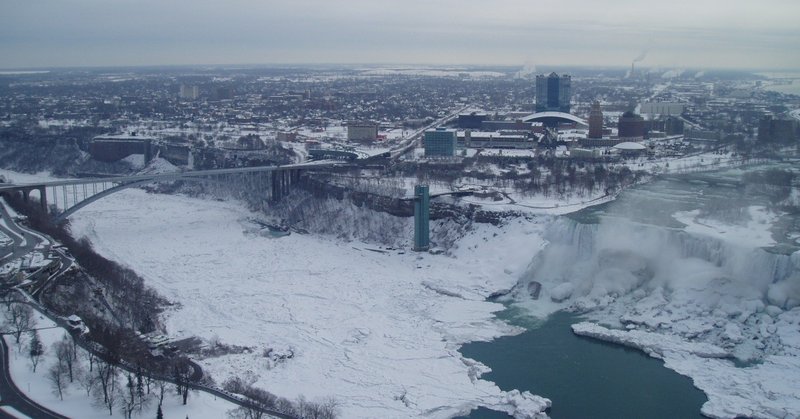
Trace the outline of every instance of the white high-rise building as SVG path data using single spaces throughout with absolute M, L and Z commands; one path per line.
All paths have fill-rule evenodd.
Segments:
M 194 85 L 190 85 L 182 84 L 180 87 L 179 97 L 182 99 L 186 99 L 193 100 L 199 98 L 199 90 L 198 86 Z

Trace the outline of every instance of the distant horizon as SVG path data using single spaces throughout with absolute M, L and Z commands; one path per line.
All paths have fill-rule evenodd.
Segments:
M 4 67 L 0 65 L 0 73 L 28 72 L 35 73 L 64 70 L 138 69 L 149 69 L 168 68 L 172 69 L 189 68 L 218 68 L 228 70 L 239 68 L 253 69 L 260 68 L 318 68 L 323 67 L 357 69 L 357 67 L 372 68 L 403 69 L 416 69 L 427 68 L 444 70 L 449 69 L 501 69 L 508 71 L 526 68 L 521 64 L 493 64 L 461 63 L 445 64 L 435 63 L 366 62 L 362 63 L 346 62 L 276 62 L 272 63 L 180 63 L 146 64 L 88 65 L 40 66 Z M 800 72 L 800 67 L 711 67 L 689 66 L 649 65 L 636 63 L 635 70 L 673 70 L 696 71 L 730 71 L 753 72 Z M 546 71 L 539 71 L 538 68 L 542 68 L 549 72 L 556 68 L 596 70 L 628 70 L 630 66 L 614 64 L 603 65 L 587 64 L 539 64 L 532 73 L 541 74 Z
M 526 0 L 504 0 L 488 3 L 477 0 L 340 0 L 298 0 L 290 3 L 273 0 L 230 0 L 223 3 L 210 0 L 71 0 L 40 0 L 33 2 L 0 0 L 0 53 L 3 69 L 195 65 L 243 65 L 249 63 L 304 65 L 315 63 L 386 63 L 428 63 L 432 65 L 553 66 L 552 62 L 565 66 L 629 66 L 633 61 L 644 66 L 663 68 L 780 70 L 800 68 L 800 28 L 795 20 L 800 14 L 800 3 L 795 0 L 765 0 L 761 2 L 730 2 L 722 0 L 675 0 L 668 2 L 565 0 L 555 4 Z

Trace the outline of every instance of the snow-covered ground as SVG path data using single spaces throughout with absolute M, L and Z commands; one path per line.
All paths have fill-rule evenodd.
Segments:
M 8 183 L 22 184 L 48 181 L 55 180 L 51 174 L 47 172 L 42 172 L 35 174 L 29 174 L 21 173 L 3 169 L 0 169 L 0 175 L 4 176 Z
M 10 372 L 15 385 L 34 401 L 56 412 L 71 418 L 91 419 L 112 418 L 125 418 L 123 411 L 115 409 L 113 416 L 109 416 L 108 411 L 101 407 L 94 405 L 77 377 L 89 370 L 84 350 L 78 346 L 78 361 L 75 367 L 75 381 L 70 384 L 67 378 L 62 401 L 57 395 L 47 378 L 48 370 L 58 361 L 53 345 L 64 337 L 67 333 L 64 329 L 57 327 L 52 321 L 37 313 L 35 317 L 39 335 L 45 351 L 34 372 L 28 353 L 29 335 L 24 334 L 20 345 L 15 344 L 12 336 L 3 336 L 9 348 Z M 186 406 L 174 391 L 174 385 L 169 385 L 162 409 L 165 417 L 184 418 L 227 418 L 227 412 L 237 408 L 236 405 L 203 392 L 191 392 Z M 140 412 L 134 412 L 134 417 L 148 418 L 155 417 L 158 402 L 153 393 L 153 400 Z M 126 382 L 126 378 L 120 378 L 123 386 Z M 4 407 L 8 413 L 15 412 Z M 16 417 L 28 417 L 20 414 Z
M 682 255 L 672 234 L 611 224 L 595 234 L 592 255 L 581 254 L 587 238 L 579 231 L 565 231 L 572 241 L 553 243 L 545 253 L 545 229 L 552 220 L 544 217 L 538 222 L 518 220 L 501 228 L 481 224 L 460 240 L 450 256 L 375 249 L 374 245 L 299 234 L 275 239 L 248 234 L 250 213 L 239 204 L 126 190 L 90 205 L 72 217 L 73 233 L 89 237 L 99 253 L 132 267 L 165 297 L 181 304 L 167 315 L 167 329 L 173 337 L 193 336 L 252 348 L 248 353 L 199 360 L 219 383 L 234 375 L 258 376 L 257 385 L 283 397 L 338 398 L 343 417 L 449 417 L 479 405 L 512 412 L 520 416 L 542 410 L 548 402 L 528 393 L 506 392 L 479 377 L 487 367 L 462 357 L 457 350 L 462 342 L 491 339 L 517 330 L 493 318 L 502 306 L 484 301 L 491 292 L 512 287 L 538 253 L 548 259 L 532 277 L 542 282 L 542 297 L 530 309 L 540 316 L 568 306 L 592 311 L 591 320 L 605 326 L 591 326 L 593 337 L 633 346 L 665 359 L 667 367 L 690 376 L 710 397 L 702 412 L 715 418 L 741 414 L 768 417 L 790 417 L 800 410 L 800 362 L 800 314 L 797 281 L 748 281 L 750 273 L 789 268 L 774 262 L 767 253 L 752 248 L 772 244 L 768 231 L 777 218 L 761 206 L 748 207 L 749 223 L 741 226 L 707 218 L 694 211 L 676 212 L 673 217 L 687 225 L 683 232 L 702 238 L 687 242 L 706 258 Z M 708 356 L 728 355 L 757 363 L 741 369 L 728 360 Z M 708 163 L 695 156 L 684 167 Z M 264 355 L 270 348 L 273 354 L 292 355 L 286 359 Z M 800 255 L 790 262 L 800 270 Z
M 674 218 L 687 226 L 685 230 L 692 233 L 712 236 L 729 242 L 756 247 L 763 247 L 775 245 L 770 229 L 777 220 L 779 215 L 762 206 L 752 206 L 746 209 L 749 216 L 746 222 L 737 224 L 729 223 L 724 223 L 709 217 L 703 217 L 700 210 L 686 211 L 673 214 Z
M 504 229 L 481 224 L 460 241 L 452 256 L 372 251 L 373 245 L 297 234 L 275 239 L 245 234 L 246 219 L 253 215 L 237 203 L 148 194 L 139 190 L 126 190 L 90 205 L 71 219 L 74 234 L 88 237 L 99 253 L 134 268 L 163 295 L 181 305 L 166 315 L 167 329 L 173 337 L 193 336 L 252 348 L 249 353 L 199 360 L 219 383 L 232 376 L 252 374 L 258 377 L 257 385 L 288 399 L 302 395 L 312 400 L 332 396 L 341 402 L 342 417 L 450 417 L 481 404 L 519 414 L 544 410 L 546 402 L 530 394 L 504 393 L 495 384 L 478 378 L 485 367 L 462 357 L 458 351 L 460 344 L 516 332 L 514 328 L 495 319 L 494 313 L 504 306 L 484 301 L 493 291 L 512 287 L 532 256 L 542 247 L 541 224 L 517 220 Z M 269 349 L 292 357 L 282 361 L 263 355 Z

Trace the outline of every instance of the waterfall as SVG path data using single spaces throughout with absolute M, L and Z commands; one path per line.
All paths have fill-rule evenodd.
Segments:
M 683 230 L 636 223 L 620 218 L 604 218 L 600 224 L 584 224 L 562 216 L 549 228 L 545 236 L 550 244 L 534 258 L 520 281 L 521 289 L 533 281 L 538 281 L 549 296 L 557 302 L 568 298 L 587 297 L 599 298 L 609 295 L 623 295 L 640 288 L 651 289 L 658 287 L 675 292 L 693 292 L 699 296 L 718 295 L 762 300 L 766 303 L 789 308 L 800 304 L 800 251 L 790 255 L 776 254 L 757 247 L 742 246 L 713 237 L 689 233 Z

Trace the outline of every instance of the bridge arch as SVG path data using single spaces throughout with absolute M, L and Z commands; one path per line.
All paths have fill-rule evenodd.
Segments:
M 138 187 L 158 182 L 163 182 L 163 179 L 154 178 L 135 181 L 126 183 L 122 183 L 87 197 L 52 217 L 52 221 L 59 224 L 81 209 L 95 202 L 108 196 L 122 191 L 126 189 Z M 186 176 L 171 180 L 174 181 L 185 181 L 203 183 L 217 184 L 226 187 L 230 185 L 220 180 L 203 176 Z M 274 189 L 271 191 L 273 199 L 276 195 L 276 191 Z M 278 195 L 287 193 L 285 191 L 277 192 Z M 272 187 L 275 188 L 275 182 L 273 180 Z M 283 173 L 281 172 L 272 172 L 275 173 Z
M 125 189 L 151 183 L 180 180 L 205 183 L 225 183 L 218 180 L 220 177 L 269 174 L 268 179 L 262 178 L 258 181 L 270 192 L 269 196 L 272 201 L 278 201 L 289 192 L 290 185 L 299 181 L 301 171 L 311 169 L 316 170 L 341 165 L 341 161 L 326 160 L 278 166 L 266 166 L 231 168 L 155 174 L 111 177 L 84 179 L 63 180 L 26 184 L 0 184 L 0 194 L 15 194 L 22 193 L 22 198 L 27 198 L 33 189 L 39 191 L 40 200 L 43 210 L 47 211 L 48 188 L 51 192 L 57 213 L 59 200 L 63 205 L 63 212 L 53 214 L 53 220 L 58 222 L 62 221 L 79 210 L 100 199 Z
M 158 182 L 158 180 L 153 180 L 152 179 L 128 183 L 124 183 L 104 190 L 88 197 L 59 213 L 52 218 L 55 223 L 60 223 L 79 210 L 97 201 L 110 195 L 132 187 L 137 187 L 152 183 Z M 196 178 L 184 178 L 180 180 L 194 180 L 199 181 L 202 179 Z M 209 179 L 205 179 L 206 181 L 210 181 Z

